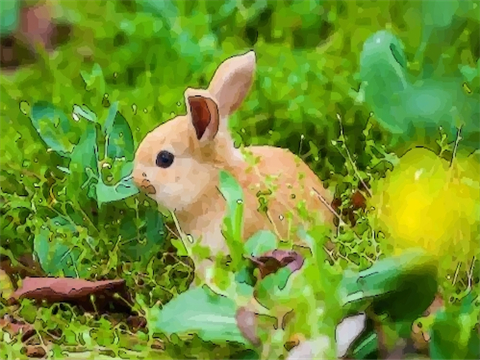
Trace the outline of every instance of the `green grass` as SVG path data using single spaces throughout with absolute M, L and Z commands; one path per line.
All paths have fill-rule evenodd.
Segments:
M 351 208 L 351 194 L 365 181 L 370 188 L 390 173 L 407 148 L 426 145 L 446 159 L 463 158 L 478 148 L 478 131 L 473 120 L 478 119 L 479 71 L 478 1 L 444 2 L 434 9 L 428 2 L 350 1 L 196 1 L 88 1 L 50 1 L 56 21 L 73 23 L 70 40 L 50 54 L 38 46 L 36 61 L 11 72 L 1 71 L 1 257 L 15 265 L 21 258 L 33 254 L 41 268 L 37 274 L 83 278 L 89 280 L 124 279 L 132 296 L 131 308 L 147 320 L 149 330 L 138 331 L 128 324 L 126 315 L 92 313 L 64 304 L 38 305 L 24 299 L 16 308 L 1 302 L 0 315 L 9 314 L 28 320 L 37 331 L 28 344 L 46 349 L 49 358 L 236 358 L 253 356 L 252 345 L 213 340 L 219 329 L 197 331 L 195 336 L 167 335 L 168 323 L 158 310 L 175 298 L 192 305 L 185 292 L 193 279 L 193 263 L 171 230 L 175 227 L 172 217 L 160 215 L 155 204 L 131 185 L 129 178 L 136 147 L 148 131 L 185 110 L 183 94 L 186 87 L 205 87 L 220 61 L 253 48 L 257 55 L 257 71 L 252 90 L 229 124 L 237 145 L 266 144 L 287 148 L 302 157 L 342 201 L 341 210 Z M 332 340 L 335 324 L 346 313 L 335 294 L 347 269 L 359 272 L 392 255 L 393 250 L 369 207 L 355 210 L 356 226 L 346 225 L 333 234 L 325 234 L 321 225 L 309 234 L 313 240 L 306 265 L 288 283 L 282 271 L 256 285 L 270 316 L 281 316 L 287 307 L 306 309 L 288 329 L 274 332 L 267 316 L 261 321 L 261 341 L 272 345 L 270 351 L 256 348 L 261 358 L 284 356 L 283 343 L 298 332 L 308 338 L 326 334 Z M 465 321 L 453 330 L 444 328 L 450 313 L 432 331 L 467 333 L 465 342 L 478 317 L 478 304 L 469 308 L 467 295 L 478 301 L 478 250 L 475 268 L 470 261 L 442 261 L 437 273 L 440 291 L 452 310 L 465 303 Z M 252 296 L 228 266 L 217 263 L 217 286 L 228 295 L 225 314 Z M 1 329 L 1 358 L 26 358 L 20 336 L 12 338 Z M 414 102 L 421 95 L 438 97 L 452 108 L 428 112 L 436 106 L 434 101 Z M 432 358 L 464 357 L 467 352 L 445 353 L 441 343 Z M 363 47 L 382 35 L 389 39 L 387 48 Z M 25 272 L 15 271 L 9 280 L 19 287 Z M 457 129 L 462 128 L 462 138 L 455 148 Z M 189 253 L 201 257 L 202 250 L 194 247 Z M 234 234 L 235 217 L 226 220 Z M 321 307 L 329 309 L 327 316 L 316 311 Z M 239 249 L 236 235 L 228 240 Z M 213 300 L 206 296 L 205 311 Z M 240 255 L 234 265 L 241 269 Z M 400 92 L 402 82 L 409 85 Z

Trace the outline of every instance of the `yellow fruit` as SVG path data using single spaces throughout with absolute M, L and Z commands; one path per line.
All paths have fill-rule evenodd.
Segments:
M 477 241 L 479 232 L 480 216 L 479 208 L 480 200 L 480 189 L 477 170 L 479 165 L 473 158 L 461 159 L 456 159 L 450 168 L 450 163 L 440 158 L 433 152 L 424 148 L 415 148 L 406 153 L 392 173 L 377 183 L 371 203 L 375 210 L 376 219 L 380 228 L 387 236 L 387 241 L 393 246 L 395 254 L 412 247 L 421 247 L 436 256 L 455 253 L 460 258 L 472 255 L 478 247 Z

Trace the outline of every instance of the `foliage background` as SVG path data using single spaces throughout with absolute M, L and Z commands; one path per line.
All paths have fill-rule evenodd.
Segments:
M 25 2 L 31 5 L 47 4 L 56 23 L 71 24 L 69 39 L 49 53 L 37 43 L 34 60 L 23 63 L 16 71 L 1 70 L 1 144 L 2 230 L 0 236 L 2 255 L 13 261 L 43 249 L 54 253 L 41 266 L 50 275 L 62 274 L 90 279 L 126 278 L 129 287 L 140 293 L 148 306 L 166 302 L 187 288 L 192 276 L 191 262 L 175 253 L 168 227 L 169 221 L 158 214 L 151 201 L 141 194 L 122 200 L 102 203 L 77 189 L 87 180 L 80 168 L 70 167 L 71 177 L 63 171 L 75 160 L 45 149 L 54 147 L 72 150 L 84 134 L 95 134 L 99 137 L 97 175 L 109 187 L 127 176 L 134 149 L 149 130 L 186 110 L 182 95 L 186 86 L 205 87 L 219 63 L 228 57 L 253 49 L 257 55 L 257 73 L 252 90 L 245 103 L 229 122 L 237 144 L 266 144 L 284 147 L 299 155 L 347 202 L 349 193 L 358 187 L 358 174 L 369 183 L 383 176 L 391 164 L 378 160 L 393 149 L 399 155 L 413 144 L 427 144 L 438 153 L 441 147 L 436 143 L 438 125 L 427 137 L 410 141 L 397 138 L 377 121 L 378 100 L 361 85 L 361 53 L 365 42 L 377 31 L 388 30 L 404 43 L 405 70 L 411 78 L 434 77 L 438 80 L 454 78 L 467 84 L 472 97 L 479 95 L 479 34 L 478 1 L 466 1 L 449 16 L 434 8 L 433 2 L 405 1 L 106 1 L 90 0 L 86 2 L 52 0 Z M 386 250 L 366 241 L 351 242 L 347 233 L 340 243 L 338 262 L 342 268 L 352 264 L 362 270 Z M 56 135 L 47 147 L 33 125 L 34 111 L 66 114 L 68 126 L 59 140 Z M 230 355 L 230 349 L 193 341 L 174 343 L 168 349 L 168 356 L 186 356 L 202 347 L 202 356 L 224 357 Z M 102 139 L 123 133 L 112 125 L 116 121 L 131 129 L 133 145 L 108 149 Z M 88 121 L 75 121 L 75 106 L 86 106 L 97 116 L 98 124 L 93 129 Z M 48 245 L 48 233 L 54 234 L 53 242 L 65 244 L 63 250 Z M 354 171 L 346 155 L 346 149 L 353 157 L 358 172 Z M 102 320 L 92 318 L 90 326 L 102 329 Z M 24 307 L 45 317 L 46 310 Z M 128 125 L 115 117 L 114 105 Z M 463 291 L 449 286 L 453 298 Z M 75 324 L 80 333 L 85 326 L 79 319 Z M 449 133 L 449 143 L 455 142 L 455 133 Z M 445 268 L 444 275 L 452 276 L 453 269 Z M 443 154 L 448 158 L 453 154 L 451 147 Z M 345 136 L 339 138 L 341 123 Z

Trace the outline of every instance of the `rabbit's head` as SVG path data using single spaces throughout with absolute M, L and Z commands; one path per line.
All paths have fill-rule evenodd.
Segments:
M 241 105 L 251 86 L 255 67 L 255 53 L 251 51 L 246 54 L 229 58 L 218 67 L 207 90 L 188 88 L 185 93 L 187 115 L 178 116 L 162 124 L 146 135 L 139 146 L 135 156 L 133 177 L 136 185 L 154 199 L 163 207 L 171 211 L 181 211 L 198 201 L 201 196 L 207 194 L 217 186 L 219 169 L 233 167 L 243 160 L 239 151 L 235 148 L 227 127 L 227 118 Z

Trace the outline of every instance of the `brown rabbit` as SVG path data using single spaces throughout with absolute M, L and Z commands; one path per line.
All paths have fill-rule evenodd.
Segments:
M 135 183 L 161 206 L 175 213 L 182 231 L 210 248 L 212 256 L 220 251 L 228 255 L 228 248 L 222 233 L 222 224 L 227 203 L 218 188 L 220 171 L 225 170 L 231 173 L 243 188 L 244 196 L 244 221 L 243 236 L 245 240 L 259 230 L 272 230 L 285 239 L 296 239 L 295 226 L 302 224 L 301 213 L 312 214 L 312 220 L 326 222 L 333 225 L 333 215 L 329 207 L 332 197 L 311 169 L 295 155 L 285 149 L 268 146 L 254 146 L 246 148 L 244 152 L 236 148 L 227 128 L 227 117 L 239 108 L 251 87 L 256 61 L 255 53 L 251 51 L 245 54 L 228 59 L 219 66 L 207 90 L 188 88 L 185 93 L 187 115 L 179 116 L 159 126 L 147 135 L 136 152 L 133 176 Z M 267 203 L 267 212 L 261 210 L 257 194 L 267 189 L 268 184 L 273 192 Z M 254 166 L 247 161 L 245 151 L 257 159 Z

